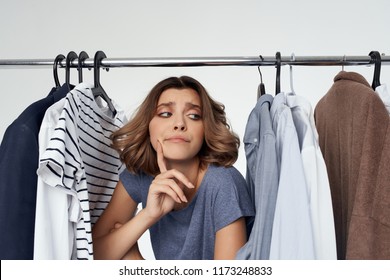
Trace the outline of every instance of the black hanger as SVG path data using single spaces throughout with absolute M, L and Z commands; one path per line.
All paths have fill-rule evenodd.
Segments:
M 65 59 L 65 56 L 61 54 L 60 54 L 58 55 L 57 55 L 54 61 L 53 66 L 53 74 L 56 88 L 59 88 L 61 86 L 59 81 L 58 74 L 58 63 L 64 59 Z
M 260 66 L 258 66 L 258 70 L 260 77 L 260 83 L 258 87 L 257 94 L 257 99 L 261 98 L 259 97 L 265 94 L 266 93 L 265 88 L 265 86 L 263 82 L 262 75 L 260 68 Z M 263 62 L 263 58 L 260 54 L 260 58 L 262 59 Z
M 375 63 L 374 74 L 372 85 L 372 87 L 375 91 L 376 87 L 377 87 L 381 85 L 380 80 L 381 60 L 381 56 L 379 52 L 377 51 L 372 51 L 368 54 L 371 58 L 371 63 Z
M 67 56 L 66 59 L 66 83 L 68 86 L 69 89 L 70 81 L 70 72 L 71 64 L 70 66 L 71 61 L 78 58 L 77 54 L 73 51 L 70 51 Z
M 79 83 L 82 83 L 83 81 L 82 68 L 84 61 L 88 58 L 89 58 L 88 54 L 84 51 L 81 51 L 78 57 L 78 72 L 79 70 L 78 77 Z
M 108 96 L 103 88 L 100 83 L 100 67 L 102 59 L 106 58 L 105 52 L 101 51 L 97 51 L 94 57 L 94 87 L 92 90 L 94 97 L 101 97 L 107 104 L 114 116 L 116 115 L 116 110 L 111 100 Z
M 277 68 L 276 75 L 276 80 L 275 95 L 279 93 L 280 93 L 280 84 L 281 66 L 281 56 L 280 52 L 277 52 L 276 55 L 276 70 Z

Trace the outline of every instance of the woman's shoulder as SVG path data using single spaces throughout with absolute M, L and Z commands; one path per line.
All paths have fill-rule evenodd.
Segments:
M 121 180 L 124 185 L 133 184 L 139 185 L 148 184 L 153 180 L 153 177 L 143 172 L 134 173 L 129 171 L 128 169 L 124 169 L 120 174 L 119 179 Z
M 209 180 L 205 191 L 212 201 L 211 205 L 215 210 L 216 216 L 224 216 L 225 221 L 232 222 L 231 217 L 249 216 L 253 215 L 251 200 L 250 198 L 246 181 L 240 172 L 234 167 L 222 167 L 212 165 L 214 166 L 209 166 L 209 176 L 210 180 Z M 222 222 L 218 228 L 224 227 L 228 223 Z
M 137 173 L 133 173 L 126 169 L 121 172 L 121 173 L 119 177 L 124 187 L 133 200 L 138 203 L 146 201 L 146 199 L 150 184 L 154 178 L 149 175 L 143 172 Z
M 217 183 L 220 185 L 223 183 L 225 184 L 229 182 L 233 183 L 235 185 L 243 185 L 247 184 L 243 176 L 239 171 L 238 169 L 233 166 L 226 167 L 222 166 L 213 165 L 209 165 L 207 173 L 209 173 L 207 177 L 209 181 Z
M 242 175 L 236 167 L 232 166 L 226 166 L 228 167 L 223 166 L 219 166 L 212 164 L 208 167 L 211 172 L 209 172 L 215 175 L 213 176 L 227 176 L 225 175 L 243 177 Z

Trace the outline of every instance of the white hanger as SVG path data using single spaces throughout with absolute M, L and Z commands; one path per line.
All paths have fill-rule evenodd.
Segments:
M 346 55 L 343 56 L 342 70 L 343 72 L 344 70 L 344 65 L 346 61 Z
M 290 89 L 292 94 L 296 94 L 295 93 L 293 85 L 293 73 L 292 66 L 293 65 L 289 64 L 290 74 Z M 291 61 L 295 61 L 295 55 L 293 52 L 291 55 Z

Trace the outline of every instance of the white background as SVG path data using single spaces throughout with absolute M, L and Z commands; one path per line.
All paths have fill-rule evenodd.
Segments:
M 0 59 L 54 59 L 59 52 L 66 56 L 69 51 L 86 51 L 91 58 L 97 50 L 103 50 L 109 58 L 155 57 L 272 56 L 279 50 L 283 56 L 320 56 L 367 55 L 373 50 L 390 55 L 390 2 L 383 0 L 330 0 L 324 1 L 302 0 L 291 1 L 227 0 L 167 0 L 163 1 L 141 0 L 83 1 L 77 0 L 0 0 Z M 248 116 L 256 101 L 256 93 L 260 78 L 256 67 L 231 66 L 227 67 L 156 68 L 112 68 L 108 73 L 101 71 L 101 83 L 109 95 L 130 115 L 157 82 L 169 76 L 189 75 L 199 80 L 214 98 L 225 104 L 228 117 L 233 128 L 242 138 Z M 8 126 L 29 104 L 46 96 L 54 85 L 52 68 L 0 68 L 0 140 Z M 295 92 L 307 98 L 313 107 L 332 85 L 334 77 L 342 68 L 334 66 L 298 66 L 293 68 L 293 80 Z M 267 92 L 274 95 L 275 67 L 261 67 Z M 361 73 L 371 85 L 374 68 L 365 66 L 344 67 L 346 71 L 355 71 Z M 281 91 L 290 91 L 289 68 L 285 66 L 282 70 Z M 245 157 L 242 145 L 236 167 L 245 175 Z M 390 66 L 382 66 L 381 84 L 390 83 Z M 93 71 L 84 70 L 84 81 L 93 82 Z M 146 241 L 140 246 L 147 258 L 152 256 Z M 72 70 L 71 83 L 77 83 L 77 70 Z M 58 75 L 62 84 L 65 80 L 65 72 L 61 68 Z

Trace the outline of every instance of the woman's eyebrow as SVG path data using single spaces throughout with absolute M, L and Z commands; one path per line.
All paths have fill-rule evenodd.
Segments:
M 193 108 L 200 110 L 201 110 L 201 106 L 190 102 L 187 102 L 186 105 L 186 107 L 190 109 L 195 109 Z
M 161 103 L 157 105 L 157 108 L 162 107 L 170 107 L 176 104 L 174 103 L 176 102 L 167 102 L 165 103 Z
M 189 109 L 193 109 L 193 108 L 201 110 L 201 106 L 190 102 L 186 102 L 185 105 L 185 107 Z M 157 108 L 164 107 L 171 107 L 177 104 L 175 103 L 177 102 L 164 102 L 166 103 L 161 103 L 157 105 Z

